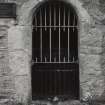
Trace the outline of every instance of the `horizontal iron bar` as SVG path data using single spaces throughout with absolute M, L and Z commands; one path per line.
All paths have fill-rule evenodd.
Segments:
M 42 63 L 46 63 L 44 64 L 49 63 L 55 64 L 58 63 L 63 63 L 61 64 L 67 63 L 71 63 L 69 64 L 74 63 L 78 63 L 78 61 L 70 62 L 33 62 L 32 60 L 32 64 Z
M 52 27 L 57 28 L 61 27 L 65 28 L 68 28 L 79 27 L 77 26 L 33 26 L 31 27 L 40 28 L 54 28 Z

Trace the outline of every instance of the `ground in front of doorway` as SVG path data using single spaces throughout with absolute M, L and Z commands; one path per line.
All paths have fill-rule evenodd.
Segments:
M 63 102 L 57 101 L 59 102 L 54 101 L 56 102 L 44 101 L 34 101 L 33 100 L 32 105 L 105 105 L 105 102 L 99 102 L 95 101 L 87 102 L 81 102 L 77 100 L 69 100 L 65 101 L 61 101 Z

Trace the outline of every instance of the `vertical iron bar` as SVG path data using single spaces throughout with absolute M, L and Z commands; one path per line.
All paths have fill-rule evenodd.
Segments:
M 70 36 L 70 32 L 69 26 L 68 28 L 68 63 L 70 59 L 70 44 L 69 46 L 70 42 L 69 41 L 70 39 L 69 34 Z M 68 17 L 68 26 L 70 25 L 70 22 L 69 24 L 70 20 L 70 12 L 69 10 Z
M 35 14 L 35 25 L 36 27 L 35 28 L 37 32 L 37 19 Z
M 46 26 L 47 25 L 46 22 L 46 7 L 45 10 L 45 31 L 47 29 Z
M 50 29 L 50 61 L 51 63 L 51 58 L 52 58 L 51 56 L 52 52 L 51 54 L 52 47 L 51 49 L 52 44 L 51 39 L 52 34 L 51 31 L 51 26 Z M 51 25 L 51 4 L 50 7 L 50 14 L 49 12 L 50 16 L 50 27 Z M 50 87 L 52 86 L 49 86 L 49 92 L 51 92 L 52 91 Z M 49 79 L 51 83 L 51 75 L 49 75 Z M 48 73 L 51 74 L 51 73 L 52 72 Z M 51 85 L 50 82 L 49 85 Z
M 50 63 L 51 61 L 51 57 L 52 59 L 51 54 L 51 48 L 52 50 L 51 45 L 52 47 L 51 42 L 52 44 L 51 39 L 51 33 L 52 35 L 51 30 L 51 26 L 50 29 Z M 50 12 L 49 10 L 50 14 L 49 12 L 50 16 L 50 27 L 51 25 L 51 8 L 50 6 Z
M 61 48 L 60 41 L 60 6 L 59 9 L 59 63 L 60 61 L 60 57 L 61 55 L 60 48 L 61 50 L 60 46 Z
M 61 20 L 60 18 L 62 17 L 60 17 L 61 13 L 60 12 L 61 12 L 60 7 L 59 5 L 59 63 L 61 62 L 61 57 L 60 59 L 61 55 L 61 43 L 60 38 L 61 40 L 60 36 L 61 38 L 60 34 L 62 33 L 60 33 L 61 29 L 60 27 L 61 23 L 60 24 Z M 61 80 L 60 82 L 61 78 L 60 71 L 58 69 L 58 87 L 57 85 L 58 89 L 58 93 L 60 96 L 60 90 Z
M 73 62 L 75 62 L 75 57 L 73 55 Z
M 38 61 L 37 56 L 36 58 L 36 64 Z
M 56 69 L 54 72 L 54 96 L 56 93 L 56 80 L 57 82 L 56 77 Z M 55 27 L 57 23 L 56 22 L 56 6 L 54 6 L 54 30 L 56 30 L 56 27 Z M 58 61 L 57 60 L 55 56 L 54 58 L 54 62 Z
M 56 62 L 56 57 L 54 57 L 54 62 Z
M 56 29 L 55 25 L 56 27 L 56 10 L 54 6 L 54 30 Z
M 47 62 L 47 58 L 45 56 L 45 62 Z
M 63 59 L 65 64 L 66 60 L 65 57 Z
M 40 29 L 40 51 L 41 63 L 42 61 L 42 27 Z M 42 21 L 41 8 L 40 11 L 40 26 L 42 26 Z
M 74 33 L 75 23 L 75 16 L 74 14 L 73 26 L 73 31 Z
M 52 59 L 51 54 L 51 26 L 50 29 L 50 63 L 51 61 L 51 57 Z
M 74 15 L 73 26 L 73 34 L 75 34 L 74 32 L 75 30 L 75 13 Z M 74 54 L 73 56 L 72 60 L 74 63 Z M 75 35 L 73 37 L 73 41 L 75 36 Z M 74 46 L 74 41 L 73 44 Z M 72 52 L 74 53 L 74 51 Z M 73 48 L 73 50 L 74 50 L 74 49 Z
M 64 9 L 64 15 L 63 24 L 64 28 L 63 29 L 65 32 L 65 6 Z

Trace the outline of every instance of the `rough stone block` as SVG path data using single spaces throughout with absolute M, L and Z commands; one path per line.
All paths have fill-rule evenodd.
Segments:
M 21 28 L 22 27 L 11 27 L 8 31 L 8 47 L 10 51 L 11 49 L 11 51 L 15 49 L 23 49 L 24 48 L 23 35 Z M 12 39 L 12 40 L 11 41 L 11 39 Z
M 30 98 L 31 100 L 31 81 L 29 76 L 16 76 L 14 77 L 15 83 L 15 93 L 16 91 L 15 96 L 15 100 L 17 100 L 17 102 L 27 103 L 29 100 Z
M 84 54 L 88 54 L 91 55 L 89 54 L 96 55 L 100 55 L 104 52 L 103 51 L 102 47 L 98 47 L 88 46 L 81 45 L 80 48 L 80 53 Z
M 29 61 L 29 57 L 27 53 L 25 52 L 23 51 L 25 50 L 15 50 L 17 51 L 14 50 L 13 52 L 9 52 L 9 67 L 11 71 L 12 76 L 13 75 L 30 75 L 31 70 L 30 72 L 29 69 L 30 71 L 30 65 L 31 67 L 30 63 L 32 62 Z
M 101 47 L 102 45 L 102 40 L 103 36 L 102 38 L 102 33 L 99 29 L 95 28 L 94 29 L 90 29 L 90 31 L 89 32 L 84 34 L 84 36 L 80 38 L 80 45 L 91 46 L 97 47 Z
M 99 55 L 93 55 L 89 54 L 91 55 L 87 54 L 80 54 L 80 66 L 82 70 L 82 73 L 89 74 L 97 75 L 97 70 L 100 75 L 99 71 L 102 72 L 101 69 L 101 63 L 100 65 L 101 56 Z

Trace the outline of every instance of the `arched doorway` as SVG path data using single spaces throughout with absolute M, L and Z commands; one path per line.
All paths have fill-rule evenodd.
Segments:
M 38 99 L 51 97 L 55 97 L 55 96 L 59 98 L 63 97 L 64 98 L 79 99 L 79 62 L 78 55 L 78 20 L 77 15 L 74 9 L 71 5 L 66 3 L 62 1 L 49 1 L 42 3 L 36 10 L 33 17 L 33 25 L 32 44 L 32 58 L 33 62 L 32 69 L 32 99 L 34 100 L 38 98 Z

